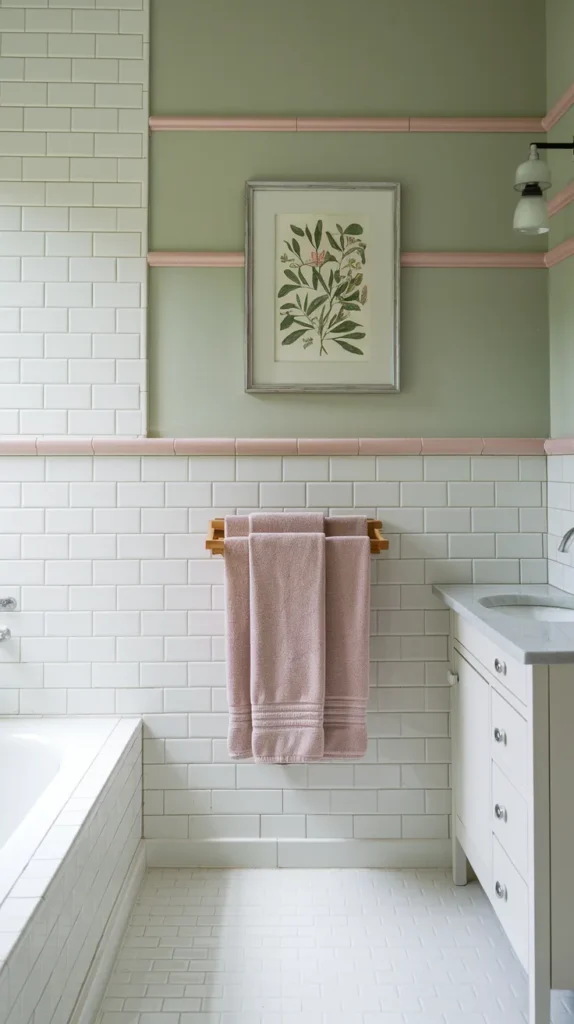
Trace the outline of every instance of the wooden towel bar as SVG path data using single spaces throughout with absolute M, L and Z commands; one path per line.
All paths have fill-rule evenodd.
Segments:
M 205 544 L 206 549 L 210 551 L 213 555 L 224 555 L 225 521 L 223 518 L 210 520 L 208 533 Z M 378 520 L 367 519 L 368 533 L 370 540 L 371 554 L 378 554 L 389 547 L 389 541 L 382 536 L 382 522 Z

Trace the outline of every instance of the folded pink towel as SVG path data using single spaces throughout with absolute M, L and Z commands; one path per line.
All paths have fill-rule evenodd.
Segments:
M 327 537 L 340 536 L 368 536 L 367 517 L 363 516 L 337 516 L 335 517 L 327 517 L 325 520 L 325 532 Z
M 255 755 L 255 760 L 281 763 L 314 761 L 324 758 L 360 758 L 366 751 L 366 711 L 369 683 L 369 602 L 370 548 L 365 517 L 325 517 L 316 513 L 227 516 L 225 549 L 229 723 L 228 750 L 234 760 Z M 265 531 L 277 529 L 277 536 Z
M 225 538 L 233 537 L 248 536 L 249 532 L 249 515 L 232 515 L 225 518 Z
M 256 761 L 283 763 L 316 761 L 322 759 L 324 746 L 323 715 L 325 687 L 325 533 L 255 533 L 249 536 L 250 606 L 251 610 L 251 698 L 253 728 L 252 745 Z
M 343 536 L 326 539 L 326 684 L 324 714 L 324 758 L 358 758 L 363 756 L 367 748 L 366 712 L 369 688 L 370 544 L 368 536 Z
M 254 513 L 249 516 L 249 533 L 325 533 L 325 518 L 323 513 L 281 513 Z
M 225 597 L 227 628 L 226 646 L 227 664 L 227 687 L 229 710 L 228 749 L 230 757 L 237 759 L 252 757 L 252 722 L 250 688 L 250 614 L 249 591 L 249 543 L 247 537 L 235 537 L 227 519 L 226 524 L 225 557 Z

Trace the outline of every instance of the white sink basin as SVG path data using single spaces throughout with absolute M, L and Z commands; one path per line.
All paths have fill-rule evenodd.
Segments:
M 563 604 L 550 598 L 540 598 L 532 596 L 522 595 L 505 594 L 481 598 L 479 602 L 483 607 L 495 610 L 499 613 L 517 618 L 535 621 L 558 622 L 574 622 L 574 602 Z

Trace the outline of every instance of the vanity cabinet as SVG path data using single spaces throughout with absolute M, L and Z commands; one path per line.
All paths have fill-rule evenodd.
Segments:
M 451 612 L 451 654 L 453 769 L 453 872 L 455 884 L 466 885 L 468 863 L 472 867 L 529 977 L 529 1024 L 550 1024 L 550 989 L 574 989 L 574 664 L 524 665 L 513 659 L 461 615 Z

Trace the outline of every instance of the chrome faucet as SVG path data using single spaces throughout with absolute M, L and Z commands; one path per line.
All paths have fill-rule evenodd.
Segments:
M 565 533 L 560 542 L 558 546 L 558 551 L 562 553 L 568 551 L 571 545 L 572 541 L 574 537 L 574 526 Z

